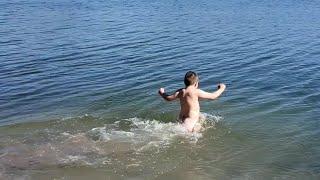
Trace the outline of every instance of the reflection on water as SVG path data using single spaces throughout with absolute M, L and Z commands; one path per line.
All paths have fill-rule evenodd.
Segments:
M 320 169 L 319 113 L 320 55 L 320 4 L 316 1 L 268 0 L 219 0 L 159 0 L 155 1 L 135 0 L 120 1 L 80 0 L 75 1 L 55 0 L 1 0 L 0 6 L 0 179 L 203 179 L 293 179 L 319 179 Z M 188 135 L 174 122 L 180 106 L 177 102 L 169 103 L 163 101 L 157 94 L 159 87 L 165 87 L 170 93 L 183 86 L 183 77 L 187 70 L 195 70 L 200 76 L 200 85 L 203 90 L 214 91 L 218 82 L 227 83 L 227 90 L 218 101 L 201 101 L 201 109 L 214 123 L 205 125 L 206 129 L 198 134 Z M 224 118 L 216 123 L 218 117 Z

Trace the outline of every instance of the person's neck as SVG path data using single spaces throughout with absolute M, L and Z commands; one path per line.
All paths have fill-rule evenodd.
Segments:
M 187 86 L 184 88 L 188 89 L 186 88 L 191 88 L 196 89 L 196 87 L 194 84 L 192 85 Z

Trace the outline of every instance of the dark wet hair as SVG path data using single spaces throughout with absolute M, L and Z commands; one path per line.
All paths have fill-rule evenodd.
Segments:
M 185 75 L 184 82 L 186 86 L 188 86 L 193 85 L 199 81 L 199 77 L 198 76 L 195 72 L 191 71 L 188 71 Z

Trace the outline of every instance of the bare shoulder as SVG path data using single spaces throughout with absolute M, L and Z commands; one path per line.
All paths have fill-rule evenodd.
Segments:
M 184 91 L 186 89 L 183 88 L 179 88 L 181 89 L 178 89 L 175 91 L 179 93 Z
M 175 91 L 177 92 L 175 92 L 179 98 L 181 96 L 184 94 L 185 90 L 184 88 L 181 88 Z
M 197 94 L 198 96 L 205 92 L 206 91 L 200 90 L 202 89 L 197 89 Z
M 198 88 L 197 94 L 200 99 L 210 99 L 211 97 L 211 93 L 209 93 L 203 90 L 199 89 Z

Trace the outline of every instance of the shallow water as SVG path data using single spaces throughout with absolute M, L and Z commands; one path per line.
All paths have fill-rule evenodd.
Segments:
M 214 0 L 166 1 L 97 1 L 80 1 L 6 0 L 0 1 L 0 179 L 221 179 L 320 179 L 319 111 L 320 85 L 320 4 L 316 1 L 271 1 L 237 0 L 225 1 Z M 175 121 L 179 108 L 178 103 L 166 103 L 156 94 L 159 88 L 164 86 L 169 93 L 183 86 L 183 76 L 189 69 L 199 73 L 201 89 L 214 91 L 218 82 L 226 82 L 227 90 L 219 100 L 201 102 L 201 110 L 207 117 L 203 132 L 188 135 Z

